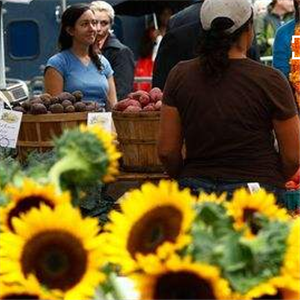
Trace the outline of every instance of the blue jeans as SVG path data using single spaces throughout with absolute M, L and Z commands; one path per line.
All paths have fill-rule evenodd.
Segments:
M 243 187 L 248 189 L 247 182 L 243 182 L 235 180 L 215 180 L 199 178 L 194 178 L 186 177 L 178 180 L 179 188 L 190 188 L 192 194 L 198 196 L 200 192 L 213 193 L 220 195 L 225 191 L 227 195 L 227 200 L 231 199 L 235 190 Z M 278 204 L 281 205 L 285 203 L 284 198 L 285 190 L 271 185 L 264 184 L 260 184 L 260 187 L 265 189 L 266 191 L 275 195 Z

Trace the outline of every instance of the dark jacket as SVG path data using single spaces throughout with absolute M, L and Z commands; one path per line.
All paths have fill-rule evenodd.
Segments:
M 156 58 L 154 65 L 153 74 L 152 87 L 158 87 L 163 90 L 168 75 L 170 71 L 179 61 L 191 59 L 197 57 L 196 50 L 198 41 L 198 37 L 200 34 L 200 26 L 199 21 L 195 23 L 191 23 L 169 31 L 166 33 L 161 42 Z
M 179 61 L 191 59 L 197 56 L 196 48 L 203 29 L 202 28 L 200 22 L 200 8 L 203 2 L 204 1 L 202 1 L 195 3 L 174 15 L 170 20 L 169 26 L 170 30 L 166 33 L 161 42 L 154 64 L 152 84 L 153 87 L 158 87 L 163 90 L 165 82 L 170 71 Z M 248 57 L 257 61 L 259 61 L 259 55 L 256 43 L 256 39 L 254 39 L 253 44 L 248 53 Z M 182 25 L 184 23 L 187 25 Z
M 182 26 L 185 25 L 196 22 L 199 18 L 200 12 L 200 8 L 203 2 L 203 0 L 199 1 L 196 1 L 191 5 L 182 10 L 175 14 L 171 17 L 168 23 L 168 30 L 171 30 Z
M 133 52 L 130 49 L 130 48 L 121 43 L 116 37 L 115 35 L 111 34 L 106 40 L 102 48 L 102 53 L 109 61 L 114 72 L 114 78 L 116 86 L 117 95 L 117 99 L 120 100 L 126 98 L 127 94 L 131 92 L 133 87 L 134 75 L 134 69 L 135 65 Z

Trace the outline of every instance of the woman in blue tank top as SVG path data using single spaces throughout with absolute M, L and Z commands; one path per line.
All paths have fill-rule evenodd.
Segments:
M 71 92 L 78 90 L 83 93 L 83 99 L 95 101 L 107 107 L 111 107 L 117 102 L 116 91 L 113 76 L 113 71 L 109 63 L 105 57 L 97 54 L 93 50 L 93 46 L 96 36 L 97 22 L 93 12 L 87 4 L 76 4 L 69 7 L 62 15 L 61 28 L 59 39 L 59 44 L 60 52 L 49 59 L 47 63 L 44 76 L 45 86 L 45 91 L 51 95 L 55 96 L 64 91 Z

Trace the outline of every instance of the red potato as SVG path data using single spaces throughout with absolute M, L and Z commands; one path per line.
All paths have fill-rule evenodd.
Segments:
M 139 99 L 140 104 L 141 102 L 142 107 L 147 106 L 151 101 L 150 96 L 145 94 L 145 95 L 142 94 Z
M 124 113 L 129 112 L 139 112 L 143 109 L 142 108 L 134 105 L 131 105 L 127 107 L 123 112 L 126 112 Z
M 154 103 L 158 101 L 162 101 L 163 94 L 161 90 L 157 87 L 152 88 L 149 92 L 150 98 L 151 98 L 151 102 L 155 102 Z
M 113 108 L 114 110 L 123 111 L 128 107 L 131 106 L 135 106 L 141 108 L 141 104 L 136 100 L 128 98 L 126 99 L 124 99 L 115 104 Z
M 162 101 L 158 101 L 153 105 L 155 106 L 155 110 L 160 110 L 162 105 Z
M 148 105 L 142 108 L 142 111 L 155 111 L 155 107 L 154 103 L 149 103 Z
M 141 90 L 137 90 L 139 91 L 133 92 L 128 94 L 128 98 L 136 100 L 139 100 L 141 95 L 148 96 L 149 96 L 148 92 Z

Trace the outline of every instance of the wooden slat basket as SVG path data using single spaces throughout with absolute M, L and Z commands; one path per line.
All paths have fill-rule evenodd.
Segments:
M 126 113 L 113 110 L 112 115 L 117 134 L 120 149 L 122 153 L 122 166 L 124 170 L 136 172 L 160 172 L 164 170 L 157 154 L 157 142 L 159 127 L 160 113 L 159 111 L 149 112 Z
M 42 152 L 53 149 L 53 137 L 59 137 L 62 133 L 65 128 L 72 128 L 77 126 L 82 123 L 86 124 L 87 120 L 87 112 L 80 112 L 76 113 L 47 114 L 37 115 L 23 115 L 22 121 L 21 125 L 17 145 L 19 159 L 24 159 L 26 156 L 28 151 L 36 150 Z

